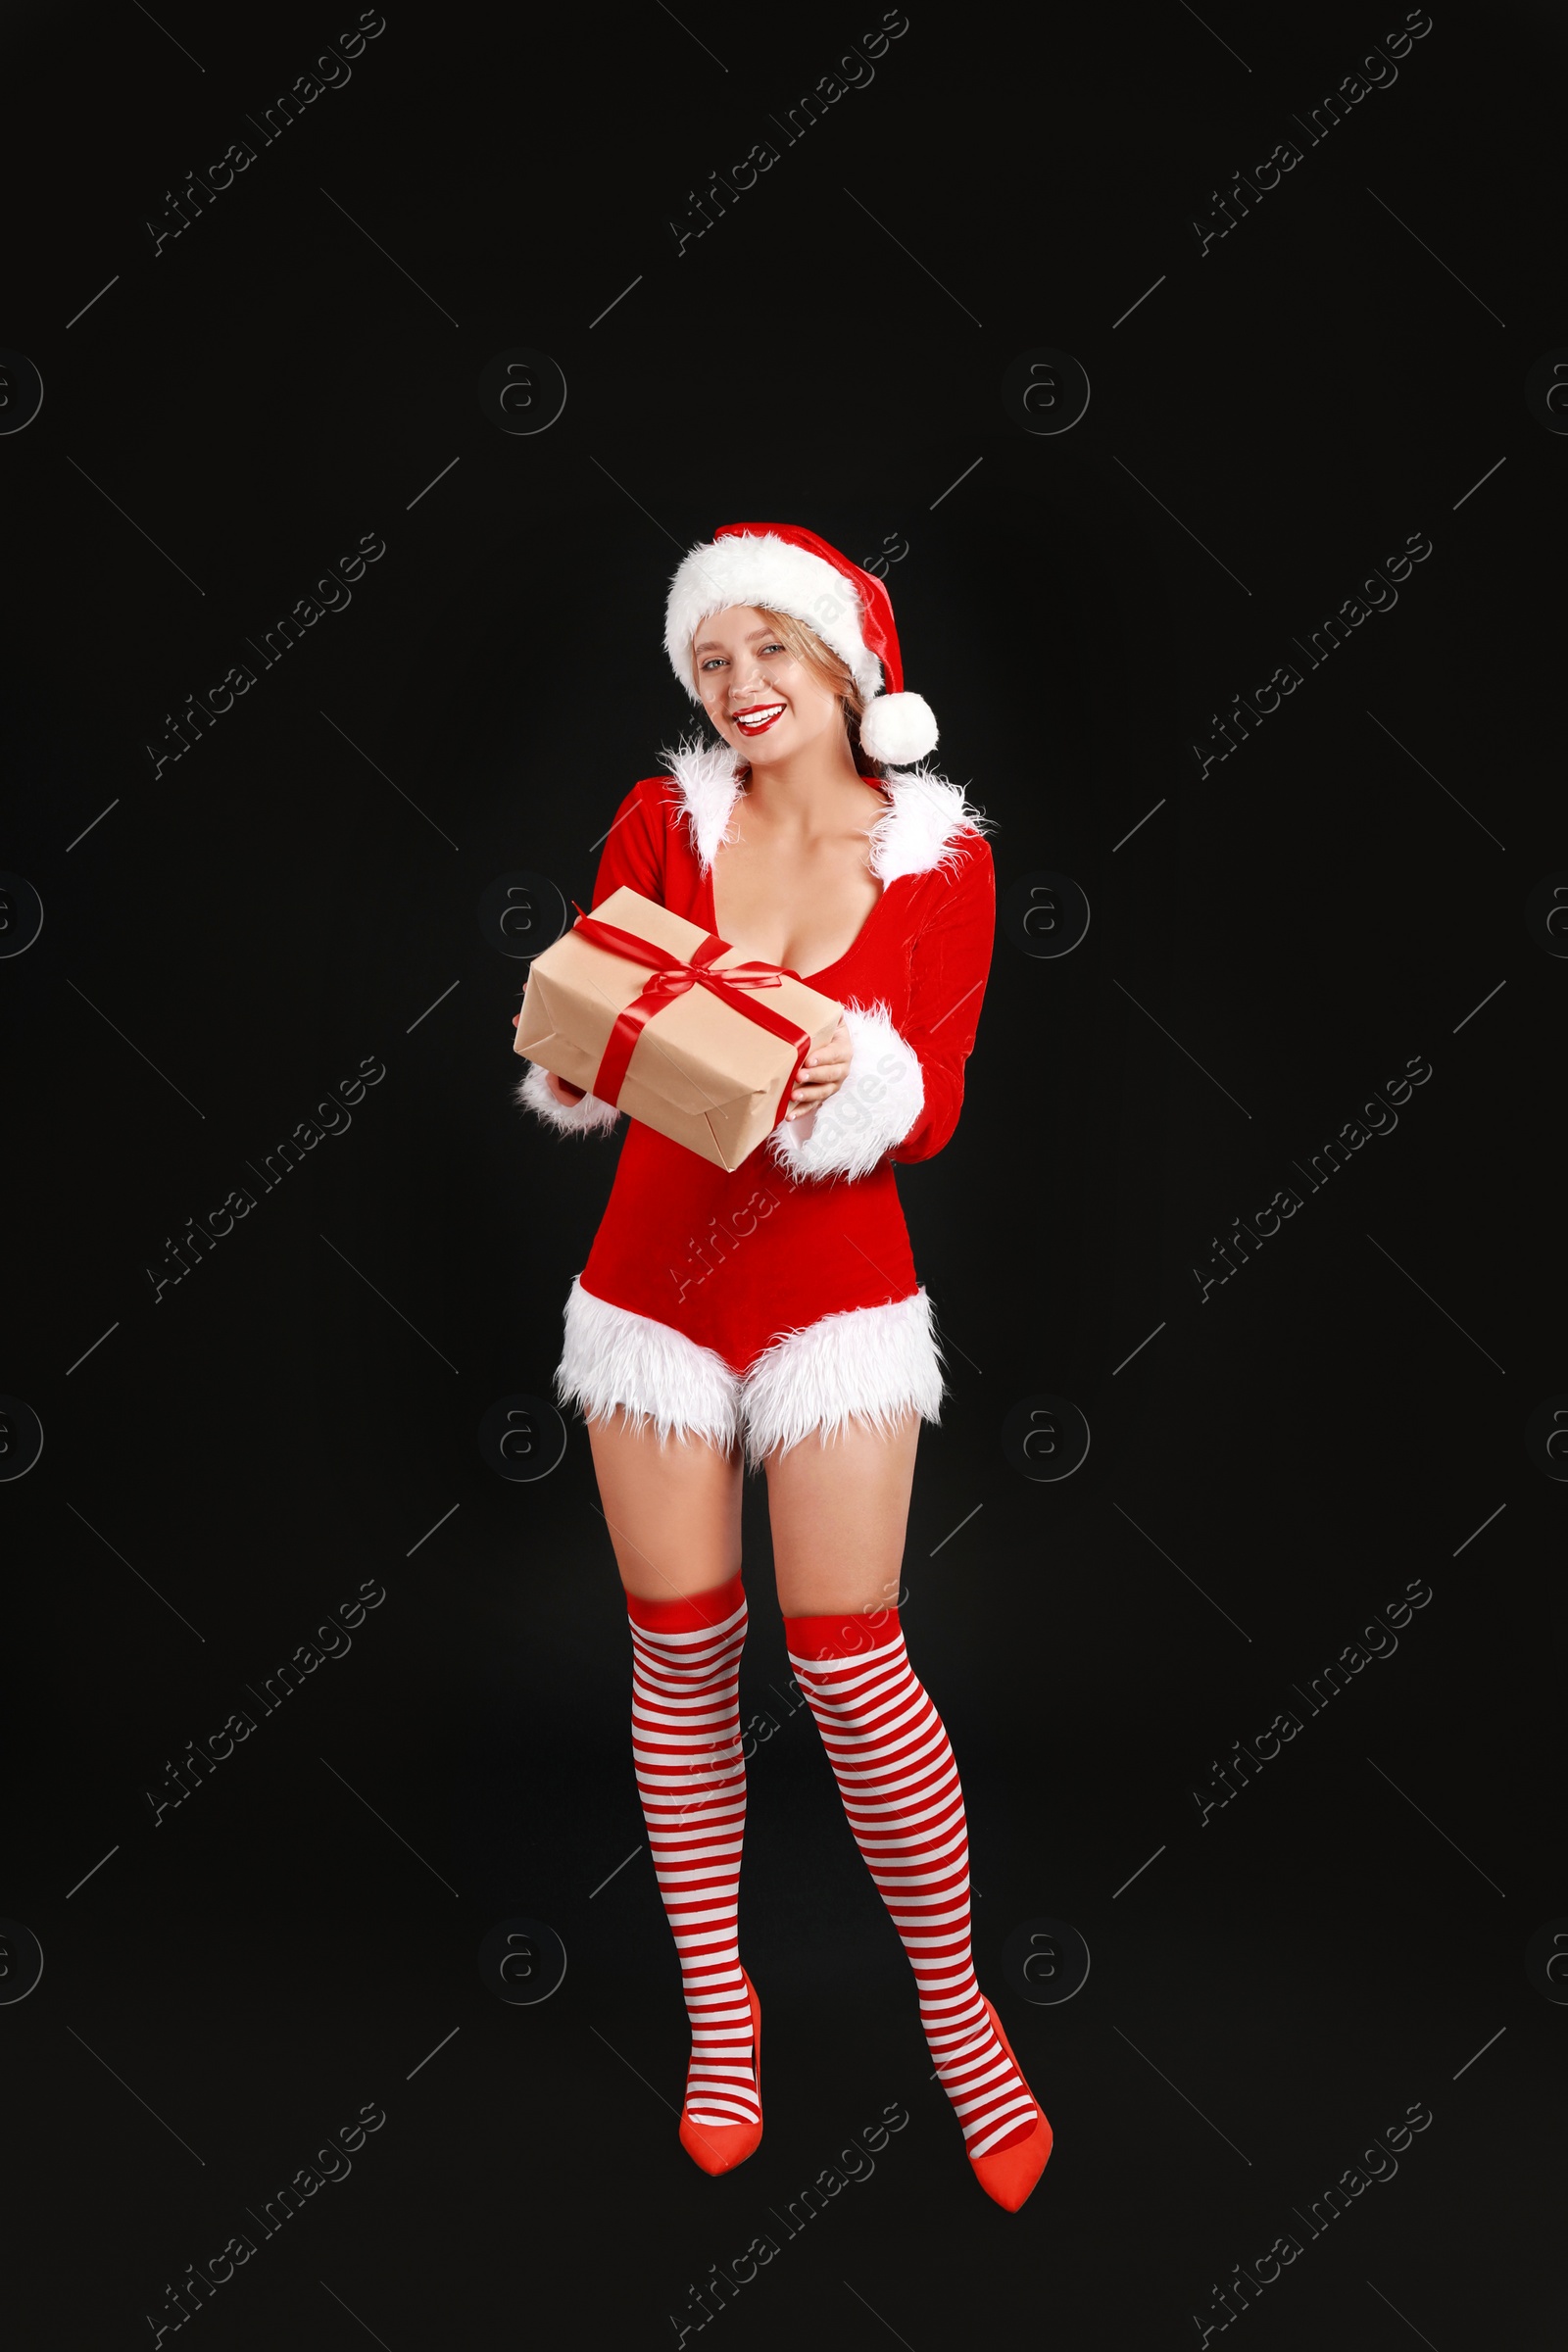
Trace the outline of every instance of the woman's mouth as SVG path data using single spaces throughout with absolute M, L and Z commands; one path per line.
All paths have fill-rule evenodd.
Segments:
M 754 707 L 732 714 L 732 723 L 747 737 L 758 736 L 764 732 L 782 716 L 787 707 L 782 701 Z

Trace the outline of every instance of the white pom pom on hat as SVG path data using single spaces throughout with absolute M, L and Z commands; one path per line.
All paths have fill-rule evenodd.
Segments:
M 907 690 L 881 694 L 867 706 L 860 722 L 860 742 L 869 758 L 885 765 L 902 766 L 924 758 L 938 743 L 938 728 L 935 716 L 924 698 Z
M 884 582 L 855 564 L 816 534 L 793 525 L 752 522 L 721 525 L 710 543 L 693 546 L 673 575 L 666 607 L 664 643 L 673 670 L 694 701 L 700 699 L 692 673 L 691 650 L 700 623 L 714 612 L 736 606 L 761 607 L 791 615 L 808 625 L 849 667 L 866 704 L 858 732 L 866 756 L 889 766 L 921 760 L 939 741 L 936 718 L 922 696 L 904 691 L 902 662 L 891 602 Z

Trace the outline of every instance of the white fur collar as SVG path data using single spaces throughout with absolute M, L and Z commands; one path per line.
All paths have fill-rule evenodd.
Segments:
M 951 862 L 962 835 L 989 830 L 991 821 L 967 803 L 963 791 L 922 764 L 910 770 L 890 770 L 883 780 L 893 804 L 871 828 L 870 869 L 885 886 L 905 875 L 924 873 Z M 726 745 L 684 742 L 662 755 L 681 797 L 682 810 L 702 871 L 709 871 L 719 844 L 726 838 L 729 820 L 739 790 L 739 755 Z

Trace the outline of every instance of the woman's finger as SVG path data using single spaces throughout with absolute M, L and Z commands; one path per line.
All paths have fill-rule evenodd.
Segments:
M 804 1062 L 791 1092 L 787 1119 L 794 1119 L 818 1106 L 840 1089 L 849 1078 L 855 1043 L 842 1016 L 833 1034 L 824 1044 L 811 1050 Z

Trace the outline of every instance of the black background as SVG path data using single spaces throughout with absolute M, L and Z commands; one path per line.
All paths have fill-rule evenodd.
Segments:
M 1194 2344 L 1217 2284 L 1293 2230 L 1304 2251 L 1235 2324 L 1254 2347 L 1554 2345 L 1564 2015 L 1527 1982 L 1524 1943 L 1568 1905 L 1545 1794 L 1560 1772 L 1560 1495 L 1524 1449 L 1530 1410 L 1568 1385 L 1545 1286 L 1564 968 L 1527 935 L 1525 898 L 1559 866 L 1561 439 L 1526 407 L 1526 371 L 1560 344 L 1562 28 L 1547 10 L 1441 6 L 1397 73 L 1315 146 L 1291 124 L 1404 21 L 1401 10 L 923 13 L 804 136 L 770 128 L 880 12 L 406 11 L 272 143 L 246 127 L 355 15 L 193 12 L 13 8 L 10 267 L 0 340 L 42 371 L 43 410 L 0 449 L 7 530 L 7 866 L 42 895 L 42 935 L 6 967 L 10 1273 L 0 1384 L 42 1419 L 42 1458 L 7 1488 L 8 1864 L 0 1910 L 42 1942 L 37 1989 L 3 2009 L 16 2343 L 149 2343 L 167 2286 L 246 2230 L 258 2250 L 189 2324 L 213 2346 L 677 2341 L 691 2286 L 767 2230 L 781 2251 L 710 2324 L 718 2342 Z M 510 1020 L 523 981 L 475 919 L 492 880 L 527 868 L 586 903 L 610 814 L 689 714 L 661 649 L 663 587 L 681 550 L 729 518 L 802 521 L 860 561 L 885 547 L 908 678 L 940 714 L 943 765 L 992 816 L 1000 890 L 1051 869 L 1088 893 L 1089 935 L 1060 960 L 999 945 L 958 1137 L 900 1183 L 955 1392 L 917 1468 L 904 1625 L 965 1774 L 979 1963 L 1058 2142 L 1018 2217 L 980 2196 L 923 2047 L 904 1957 L 854 1850 L 809 1721 L 790 1712 L 760 1482 L 749 1489 L 746 1709 L 777 1720 L 754 1766 L 742 1944 L 766 2005 L 766 2139 L 750 2165 L 711 2182 L 675 2143 L 687 2031 L 627 1760 L 625 1619 L 579 1422 L 548 1479 L 510 1485 L 480 1459 L 477 1424 L 498 1396 L 550 1391 L 564 1299 L 610 1187 L 614 1146 L 555 1139 L 513 1104 Z M 156 1827 L 146 1792 L 368 1579 L 387 1595 L 334 1659 Z M 1417 532 L 1434 552 L 1233 756 L 1201 776 L 1189 745 Z M 1192 1793 L 1414 1579 L 1433 1592 L 1399 1639 L 1206 1825 Z M 503 2006 L 478 1978 L 481 1937 L 521 1915 L 564 1938 L 566 1979 L 543 2006 Z M 485 362 L 514 346 L 551 354 L 569 393 L 548 432 L 504 435 L 478 404 Z M 1078 1404 L 1094 1442 L 1067 1482 L 1027 1481 L 1002 1450 L 1007 1412 L 1042 1393 Z M 1026 434 L 1001 398 L 1008 364 L 1042 345 L 1078 358 L 1093 398 L 1069 433 Z M 1001 1966 L 1008 1934 L 1042 1918 L 1077 1927 L 1093 1967 L 1069 2003 L 1032 2006 Z M 369 2100 L 387 2122 L 273 2238 L 245 2220 Z M 273 668 L 245 650 L 368 532 L 386 553 Z M 1293 2218 L 1419 2100 L 1434 2122 L 1320 2238 Z M 1418 1055 L 1433 1075 L 1318 1195 L 1292 1172 Z M 367 1057 L 386 1075 L 274 1192 L 245 1173 Z M 891 2105 L 910 2121 L 795 2239 L 769 2221 Z M 1303 161 L 1202 256 L 1188 221 L 1287 135 Z M 168 1243 L 245 1183 L 258 1206 L 154 1303 Z M 768 137 L 778 163 L 677 255 L 692 191 Z M 255 687 L 156 774 L 168 715 L 246 660 Z M 1216 1240 L 1292 1183 L 1301 1210 L 1205 1299 Z M 256 162 L 154 255 L 172 194 L 243 136 Z

